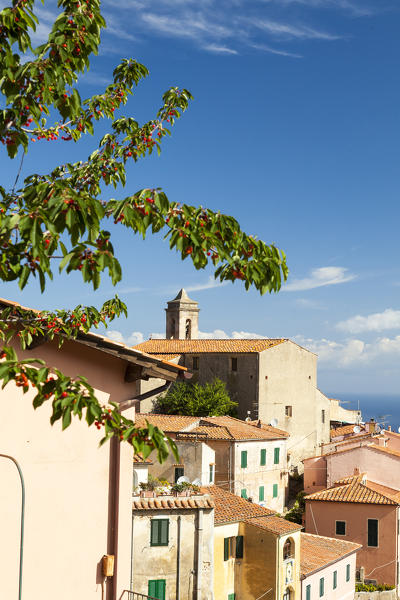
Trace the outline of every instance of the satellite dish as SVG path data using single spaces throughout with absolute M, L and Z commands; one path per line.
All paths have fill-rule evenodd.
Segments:
M 361 428 L 360 427 L 356 425 L 355 427 L 354 425 L 353 431 L 355 434 L 359 434 L 361 432 Z
M 182 476 L 177 479 L 177 484 L 186 483 L 190 483 L 190 479 L 186 476 Z
M 378 433 L 382 432 L 380 431 L 382 430 L 380 425 L 378 423 L 375 428 L 375 432 Z
M 203 485 L 202 484 L 202 482 L 200 478 L 197 478 L 193 480 L 192 485 L 199 486 Z
M 278 420 L 275 418 L 273 418 L 269 424 L 270 426 L 275 427 L 278 425 Z
M 246 423 L 247 422 L 251 421 L 251 411 L 247 411 L 247 417 L 245 419 Z
M 398 427 L 398 431 L 400 434 L 400 427 Z

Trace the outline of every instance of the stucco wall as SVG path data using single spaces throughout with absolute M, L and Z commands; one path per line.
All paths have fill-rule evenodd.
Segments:
M 353 554 L 310 575 L 302 580 L 301 586 L 302 590 L 302 600 L 306 600 L 306 586 L 311 585 L 311 596 L 310 600 L 320 600 L 319 587 L 321 578 L 324 578 L 324 597 L 328 600 L 353 600 L 354 596 L 355 584 L 356 554 Z M 337 588 L 333 589 L 333 572 L 337 570 Z M 346 566 L 350 564 L 350 580 L 346 583 Z
M 177 567 L 178 547 L 178 522 L 180 517 L 181 530 L 180 541 L 180 600 L 193 600 L 196 583 L 197 563 L 197 539 L 198 516 L 199 510 L 169 510 L 156 511 L 133 511 L 133 530 L 134 534 L 133 549 L 133 591 L 148 595 L 148 580 L 166 579 L 166 599 L 171 600 L 176 600 Z M 214 516 L 212 510 L 203 510 L 203 541 L 201 545 L 202 558 L 201 563 L 201 575 L 200 596 L 201 600 L 213 600 L 212 588 L 213 584 L 213 532 Z M 152 518 L 169 518 L 169 541 L 168 546 L 150 546 L 150 535 L 151 527 L 150 522 Z
M 358 543 L 363 546 L 357 554 L 357 568 L 364 567 L 366 579 L 375 579 L 380 583 L 396 585 L 396 552 L 397 506 L 354 503 L 313 501 L 307 500 L 306 506 L 305 529 L 307 533 L 312 533 Z M 378 519 L 378 548 L 367 547 L 367 519 Z M 346 536 L 336 536 L 335 524 L 336 520 L 346 521 L 347 526 Z
M 317 394 L 317 356 L 289 341 L 286 341 L 259 354 L 259 418 L 268 424 L 274 417 L 278 422 L 278 427 L 290 433 L 288 448 L 290 455 L 290 464 L 297 467 L 302 471 L 301 459 L 318 454 L 317 450 L 320 443 L 329 440 L 329 400 L 321 393 Z M 285 406 L 292 406 L 292 416 L 285 416 Z M 322 423 L 321 411 L 325 409 L 325 424 Z
M 203 442 L 179 441 L 176 441 L 180 457 L 179 462 L 179 466 L 184 466 L 184 475 L 188 477 L 191 482 L 199 477 L 204 485 L 209 484 L 209 465 L 215 463 L 215 452 L 210 446 Z M 170 482 L 174 482 L 175 471 L 175 467 L 178 463 L 171 453 L 166 460 L 161 464 L 156 461 L 149 467 L 149 471 L 153 476 L 166 479 Z
M 326 488 L 327 484 L 327 466 L 325 457 L 318 457 L 314 458 L 309 458 L 304 461 L 304 490 L 307 495 Z
M 330 405 L 331 421 L 343 423 L 358 423 L 361 419 L 361 411 L 355 410 L 351 410 L 343 408 L 340 404 L 340 400 L 336 399 L 330 399 Z
M 233 537 L 239 535 L 239 523 L 222 525 L 215 525 L 214 532 L 214 600 L 227 599 L 229 594 L 235 593 L 235 586 L 237 582 L 237 572 L 240 571 L 240 565 L 241 561 L 234 558 L 229 558 L 226 562 L 224 559 L 224 538 Z
M 327 464 L 327 483 L 328 487 L 341 478 L 352 475 L 356 466 L 361 473 L 367 473 L 368 479 L 377 483 L 391 487 L 398 488 L 400 479 L 400 459 L 399 457 L 375 450 L 367 446 L 362 446 L 351 450 L 350 452 L 337 453 L 326 456 Z

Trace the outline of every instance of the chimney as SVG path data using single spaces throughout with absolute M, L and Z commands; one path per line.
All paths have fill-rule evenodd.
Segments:
M 372 417 L 369 422 L 366 423 L 366 428 L 368 432 L 369 433 L 373 433 L 375 432 L 376 424 L 375 420 Z
M 360 473 L 360 469 L 357 467 L 355 467 L 354 470 L 354 475 L 359 475 Z
M 391 426 L 389 425 L 387 428 L 387 429 L 390 433 L 392 430 Z

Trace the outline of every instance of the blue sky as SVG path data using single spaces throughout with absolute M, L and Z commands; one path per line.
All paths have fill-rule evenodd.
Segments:
M 213 336 L 246 336 L 289 337 L 319 354 L 319 387 L 328 393 L 398 393 L 400 381 L 400 358 L 399 171 L 400 87 L 398 78 L 400 7 L 398 0 L 154 0 L 107 0 L 102 3 L 109 28 L 104 32 L 101 54 L 94 59 L 90 73 L 82 77 L 81 94 L 87 96 L 103 88 L 120 58 L 132 56 L 150 68 L 150 77 L 142 83 L 124 111 L 142 121 L 152 118 L 160 104 L 162 91 L 173 85 L 187 87 L 196 98 L 163 146 L 163 153 L 129 167 L 126 190 L 105 191 L 105 197 L 128 195 L 143 187 L 161 186 L 172 200 L 204 205 L 234 215 L 245 230 L 285 250 L 290 268 L 289 282 L 278 295 L 261 297 L 254 291 L 245 292 L 240 283 L 219 286 L 214 283 L 211 270 L 195 271 L 187 260 L 183 264 L 158 236 L 143 242 L 117 227 L 114 242 L 123 266 L 124 280 L 116 289 L 130 309 L 129 319 L 113 323 L 110 336 L 135 343 L 153 333 L 164 333 L 164 305 L 184 286 L 200 304 L 200 330 Z M 34 283 L 21 293 L 14 284 L 0 284 L 0 295 L 37 307 L 73 306 L 79 303 L 99 304 L 114 292 L 107 278 L 95 294 L 76 277 L 59 277 L 42 296 Z M 36 143 L 24 162 L 24 176 L 33 171 L 46 172 L 60 161 L 83 159 L 96 146 L 96 137 L 77 144 Z M 42 41 L 55 10 L 52 1 L 37 7 L 43 20 L 36 39 Z M 19 164 L 2 158 L 0 170 L 2 185 L 12 184 Z

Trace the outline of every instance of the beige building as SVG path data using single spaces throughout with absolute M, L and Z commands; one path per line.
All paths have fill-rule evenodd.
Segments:
M 20 550 L 23 549 L 22 597 L 43 600 L 68 600 L 72 598 L 88 600 L 116 600 L 130 584 L 132 515 L 132 447 L 115 439 L 99 448 L 103 433 L 76 418 L 66 431 L 61 431 L 60 421 L 50 426 L 50 406 L 46 404 L 34 411 L 32 404 L 34 390 L 25 394 L 11 382 L 0 393 L 3 414 L 0 424 L 0 528 L 1 532 L 0 565 L 0 597 L 8 600 L 18 598 Z M 79 334 L 76 340 L 66 341 L 60 349 L 56 340 L 46 342 L 32 350 L 18 353 L 22 359 L 41 358 L 48 366 L 57 368 L 69 376 L 84 375 L 96 390 L 98 398 L 104 403 L 117 402 L 128 418 L 135 418 L 131 400 L 136 394 L 135 372 L 144 376 L 174 380 L 182 374 L 182 369 L 95 334 Z M 102 557 L 107 554 L 114 556 L 114 575 L 105 579 L 102 568 Z M 25 488 L 25 512 L 22 511 L 22 482 Z M 24 523 L 24 540 L 20 546 L 21 519 Z M 2 299 L 1 306 L 16 305 Z
M 165 495 L 152 498 L 143 498 L 136 495 L 133 499 L 132 524 L 133 537 L 132 542 L 131 589 L 140 594 L 161 600 L 213 600 L 213 548 L 214 504 L 210 496 L 206 494 L 199 494 L 189 497 L 176 497 Z
M 172 454 L 163 464 L 155 463 L 149 467 L 149 472 L 156 477 L 174 481 L 185 475 L 191 481 L 199 478 L 203 485 L 213 483 L 240 496 L 279 512 L 283 511 L 285 505 L 288 479 L 287 456 L 286 449 L 288 433 L 273 427 L 250 423 L 226 416 L 214 417 L 198 417 L 145 414 L 136 414 L 136 423 L 140 426 L 146 426 L 146 421 L 161 428 L 176 441 L 180 456 L 180 464 L 176 463 Z
M 217 377 L 225 382 L 232 399 L 238 403 L 238 417 L 244 419 L 248 416 L 254 420 L 259 419 L 265 423 L 272 423 L 290 434 L 290 441 L 288 445 L 289 467 L 302 469 L 301 459 L 321 453 L 319 449 L 322 443 L 329 442 L 330 424 L 331 417 L 352 422 L 359 417 L 352 411 L 347 411 L 338 405 L 338 401 L 327 398 L 317 387 L 317 356 L 288 339 L 197 339 L 198 325 L 198 312 L 197 303 L 189 298 L 182 289 L 177 297 L 169 303 L 166 312 L 166 339 L 152 339 L 135 346 L 140 350 L 187 367 L 193 374 L 193 382 L 207 383 Z M 152 412 L 155 397 L 150 394 L 140 405 L 140 412 Z M 139 382 L 140 394 L 150 391 L 155 384 L 151 382 Z

